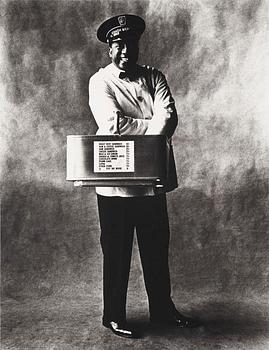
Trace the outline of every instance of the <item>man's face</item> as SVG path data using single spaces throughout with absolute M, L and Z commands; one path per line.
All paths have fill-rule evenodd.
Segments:
M 132 70 L 135 66 L 138 59 L 139 48 L 138 45 L 138 41 L 134 39 L 130 38 L 131 39 L 122 39 L 119 41 L 113 42 L 110 44 L 109 51 L 109 56 L 110 56 L 113 63 L 120 69 L 124 71 L 128 71 Z

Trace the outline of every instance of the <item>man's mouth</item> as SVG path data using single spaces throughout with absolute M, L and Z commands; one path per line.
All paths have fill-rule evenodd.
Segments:
M 121 61 L 124 62 L 128 62 L 129 60 L 129 58 L 125 57 L 121 57 Z

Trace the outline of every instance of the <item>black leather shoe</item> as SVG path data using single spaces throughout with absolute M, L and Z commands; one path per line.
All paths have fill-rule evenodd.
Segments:
M 111 329 L 111 330 L 115 335 L 127 338 L 138 338 L 138 335 L 134 330 L 127 326 L 128 325 L 124 322 L 120 323 L 112 321 L 108 322 L 103 322 L 103 325 L 107 328 Z
M 176 310 L 175 310 L 172 315 L 166 318 L 151 318 L 150 321 L 155 324 L 165 324 L 170 326 L 174 326 L 182 328 L 195 328 L 201 326 L 201 324 L 198 320 L 185 316 L 181 314 Z

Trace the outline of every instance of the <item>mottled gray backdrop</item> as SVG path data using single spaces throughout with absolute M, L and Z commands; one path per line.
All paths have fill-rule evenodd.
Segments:
M 3 296 L 18 298 L 36 296 L 40 297 L 61 293 L 78 295 L 82 293 L 101 295 L 101 268 L 102 258 L 99 243 L 99 227 L 94 189 L 74 189 L 72 183 L 65 182 L 66 135 L 95 133 L 96 126 L 88 106 L 88 78 L 101 67 L 109 63 L 106 45 L 96 41 L 96 27 L 107 17 L 126 12 L 141 15 L 148 24 L 141 41 L 140 63 L 156 66 L 166 74 L 176 101 L 180 122 L 174 138 L 174 144 L 178 174 L 179 188 L 168 195 L 171 225 L 170 263 L 174 299 L 179 300 L 182 292 L 194 296 L 201 293 L 239 300 L 244 297 L 267 298 L 269 293 L 269 237 L 268 233 L 269 221 L 269 172 L 269 100 L 268 96 L 269 74 L 269 3 L 265 0 L 136 0 L 132 1 L 62 0 L 47 1 L 1 0 L 0 34 L 1 54 L 1 152 L 0 157 L 2 188 L 2 276 Z M 146 299 L 141 274 L 139 259 L 135 248 L 130 289 L 130 293 L 138 293 L 142 301 Z

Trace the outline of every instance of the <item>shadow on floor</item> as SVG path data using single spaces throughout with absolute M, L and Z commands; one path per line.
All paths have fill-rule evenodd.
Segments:
M 258 303 L 249 303 L 241 301 L 231 301 L 229 302 L 209 302 L 199 305 L 195 308 L 195 315 L 189 313 L 188 316 L 195 317 L 201 322 L 201 326 L 196 329 L 181 329 L 158 326 L 152 326 L 146 317 L 142 318 L 137 317 L 130 320 L 131 324 L 137 328 L 141 333 L 143 335 L 161 335 L 166 336 L 177 335 L 180 329 L 180 335 L 196 334 L 198 335 L 204 333 L 215 335 L 230 336 L 238 336 L 242 335 L 246 339 L 251 339 L 258 338 L 261 336 L 267 336 L 269 339 L 269 311 L 268 306 Z

